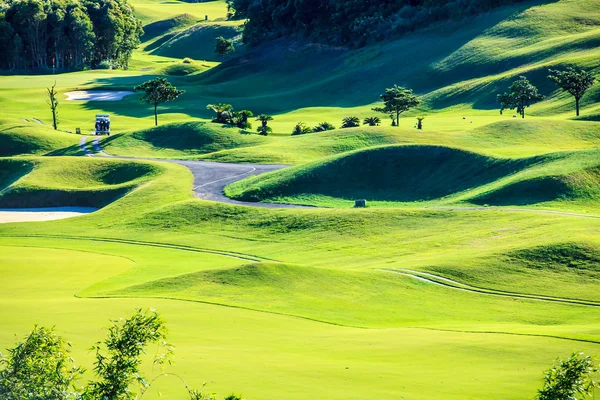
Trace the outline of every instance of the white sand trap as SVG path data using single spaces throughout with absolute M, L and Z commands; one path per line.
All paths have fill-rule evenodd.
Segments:
M 67 100 L 82 101 L 118 101 L 122 100 L 126 96 L 135 93 L 131 91 L 110 91 L 92 90 L 87 91 L 78 91 L 66 92 Z
M 97 210 L 96 208 L 80 207 L 56 207 L 52 208 L 34 208 L 12 209 L 0 209 L 0 223 L 24 222 L 57 220 L 79 216 L 91 213 Z

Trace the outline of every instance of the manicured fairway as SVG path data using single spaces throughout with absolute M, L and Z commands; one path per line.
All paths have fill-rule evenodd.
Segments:
M 574 118 L 573 100 L 547 79 L 548 69 L 577 65 L 599 75 L 600 3 L 593 0 L 525 1 L 460 22 L 443 23 L 391 40 L 353 50 L 281 39 L 250 50 L 239 36 L 244 21 L 226 21 L 226 1 L 130 0 L 146 30 L 127 70 L 92 70 L 52 75 L 0 75 L 0 208 L 83 206 L 99 209 L 85 216 L 57 221 L 0 224 L 0 351 L 14 344 L 36 324 L 55 327 L 73 346 L 75 359 L 90 369 L 94 358 L 89 348 L 104 337 L 110 320 L 130 315 L 137 308 L 156 308 L 165 319 L 176 351 L 175 364 L 168 368 L 191 384 L 223 396 L 236 391 L 249 400 L 361 399 L 528 400 L 535 397 L 545 370 L 557 359 L 578 350 L 600 358 L 600 83 L 593 86 L 582 101 L 582 117 Z M 338 127 L 345 116 L 370 117 L 382 91 L 396 83 L 415 89 L 423 104 L 400 117 L 400 127 L 393 127 L 384 113 L 382 124 L 291 136 L 292 129 L 300 120 L 310 126 L 326 121 Z M 93 89 L 127 91 L 156 76 L 163 76 L 184 92 L 177 100 L 159 106 L 158 127 L 154 127 L 153 106 L 141 102 L 137 93 L 118 101 L 67 101 L 66 92 Z M 227 197 L 251 203 L 243 206 L 197 199 L 193 170 L 165 160 L 192 160 L 239 163 L 237 175 L 208 178 L 202 184 L 224 183 Z M 257 120 L 247 131 L 212 122 L 208 103 L 230 103 L 236 108 L 271 114 L 273 133 L 265 137 L 256 134 Z M 496 99 L 520 75 L 528 76 L 546 98 L 528 109 L 524 120 L 509 111 L 499 114 Z M 164 376 L 144 399 L 184 399 L 186 394 L 178 378 Z M 52 130 L 45 92 L 56 81 L 59 97 L 59 132 Z M 92 137 L 96 113 L 111 114 L 112 136 Z M 216 36 L 234 39 L 236 52 L 222 58 L 213 53 Z M 294 204 L 315 207 L 279 209 L 252 207 L 251 202 Z M 270 167 L 256 164 L 278 164 L 276 172 L 245 178 Z M 353 208 L 355 199 L 367 199 L 368 208 Z M 423 130 L 415 129 L 416 116 L 425 116 Z
M 15 331 L 25 331 L 34 323 L 53 325 L 73 341 L 77 360 L 90 361 L 90 354 L 85 350 L 104 333 L 102 329 L 114 315 L 124 315 L 137 306 L 157 307 L 169 323 L 172 341 L 177 344 L 177 362 L 171 371 L 183 374 L 195 385 L 207 381 L 210 389 L 220 391 L 241 390 L 251 398 L 305 398 L 307 386 L 323 387 L 320 392 L 332 399 L 348 398 L 364 392 L 379 396 L 400 394 L 406 398 L 422 399 L 424 390 L 450 399 L 480 398 L 492 384 L 496 391 L 485 398 L 522 399 L 532 395 L 540 370 L 558 354 L 568 352 L 574 347 L 596 354 L 598 347 L 593 344 L 545 337 L 463 333 L 409 328 L 359 329 L 314 322 L 287 316 L 204 304 L 155 299 L 95 299 L 75 297 L 82 289 L 112 276 L 122 277 L 124 284 L 134 269 L 154 270 L 151 260 L 164 257 L 172 263 L 171 269 L 160 273 L 167 275 L 188 270 L 223 266 L 232 262 L 220 257 L 195 254 L 177 255 L 178 251 L 140 249 L 133 246 L 94 243 L 84 244 L 55 240 L 56 247 L 72 247 L 76 250 L 5 246 L 12 242 L 2 238 L 1 264 L 3 277 L 1 317 Z M 174 380 L 166 379 L 157 386 L 165 397 L 181 393 Z M 2 330 L 0 342 L 8 345 L 14 337 Z M 49 246 L 49 241 L 29 240 L 29 245 Z M 479 327 L 492 330 L 495 324 L 489 322 Z M 17 272 L 12 268 L 17 262 L 21 266 Z M 345 308 L 341 304 L 335 308 L 341 311 Z M 423 287 L 426 293 L 433 288 Z

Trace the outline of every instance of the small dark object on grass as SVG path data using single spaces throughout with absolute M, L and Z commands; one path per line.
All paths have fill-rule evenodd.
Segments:
M 358 199 L 360 200 L 355 200 L 355 208 L 366 208 L 367 206 L 367 200 L 363 199 Z

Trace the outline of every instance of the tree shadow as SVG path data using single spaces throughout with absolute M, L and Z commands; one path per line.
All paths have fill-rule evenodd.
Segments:
M 544 53 L 511 57 L 500 63 L 492 61 L 477 65 L 466 61 L 444 69 L 439 66 L 457 55 L 464 46 L 503 21 L 513 18 L 533 6 L 555 2 L 538 0 L 507 7 L 460 22 L 439 24 L 420 32 L 406 35 L 400 39 L 351 51 L 342 48 L 284 40 L 280 40 L 259 46 L 204 73 L 193 76 L 168 78 L 177 86 L 187 91 L 178 100 L 160 106 L 162 113 L 180 113 L 199 118 L 211 118 L 212 113 L 204 108 L 206 104 L 218 102 L 231 104 L 238 109 L 247 108 L 259 113 L 280 114 L 307 107 L 357 107 L 377 102 L 382 91 L 395 83 L 412 88 L 418 93 L 429 93 L 456 83 L 499 73 L 549 55 Z M 480 108 L 495 108 L 495 90 L 502 90 L 497 85 L 491 88 L 480 85 L 461 92 L 449 92 L 429 100 L 431 107 L 440 108 L 468 102 Z M 129 102 L 103 103 L 102 108 L 109 112 L 116 112 L 132 117 L 151 116 L 151 107 Z M 88 84 L 124 88 L 152 77 L 115 77 L 96 79 Z M 93 108 L 94 102 L 83 106 Z

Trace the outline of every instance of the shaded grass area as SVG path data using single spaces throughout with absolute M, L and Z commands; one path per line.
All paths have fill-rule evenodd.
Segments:
M 75 145 L 78 141 L 79 137 L 75 135 L 62 132 L 56 132 L 50 127 L 41 125 L 33 120 L 27 121 L 0 120 L 0 157 L 4 157 L 25 154 L 45 154 L 66 147 Z M 78 151 L 74 150 L 75 154 Z
M 599 154 L 597 150 L 557 153 L 525 158 L 496 158 L 449 147 L 404 145 L 379 147 L 347 153 L 327 159 L 255 177 L 251 177 L 227 186 L 224 192 L 230 197 L 244 201 L 293 203 L 337 207 L 349 207 L 354 199 L 366 199 L 376 206 L 397 206 L 414 207 L 416 202 L 428 207 L 467 204 L 499 206 L 544 206 L 552 208 L 596 210 L 600 200 Z
M 163 169 L 157 165 L 108 160 L 92 160 L 76 158 L 37 158 L 24 161 L 17 159 L 3 159 L 0 163 L 7 172 L 3 173 L 3 183 L 0 194 L 0 206 L 17 208 L 30 207 L 80 206 L 102 207 L 120 198 L 144 182 L 161 173 Z
M 316 194 L 347 199 L 360 198 L 371 200 L 407 202 L 429 200 L 442 197 L 474 187 L 486 184 L 540 162 L 538 158 L 510 160 L 495 159 L 453 148 L 430 146 L 385 146 L 349 153 L 331 159 L 248 179 L 231 185 L 226 190 L 227 195 L 236 199 L 247 201 L 268 201 L 283 197 L 306 194 Z
M 133 132 L 107 138 L 101 141 L 101 146 L 108 154 L 125 155 L 143 157 L 187 157 L 216 152 L 228 149 L 235 149 L 258 145 L 269 141 L 269 138 L 264 138 L 257 135 L 253 135 L 240 129 L 222 126 L 218 124 L 199 122 L 181 122 Z

